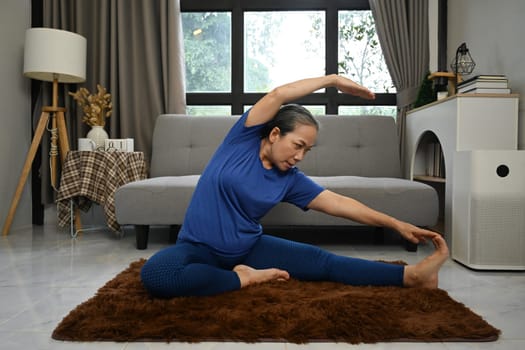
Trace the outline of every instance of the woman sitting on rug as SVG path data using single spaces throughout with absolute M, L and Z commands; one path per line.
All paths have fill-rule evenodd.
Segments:
M 368 99 L 376 98 L 372 92 L 350 80 L 338 75 L 329 75 L 316 78 L 305 79 L 278 87 L 266 95 L 238 120 L 229 132 L 203 172 L 195 190 L 176 244 L 154 254 L 143 267 L 141 273 L 142 282 L 152 297 L 164 297 L 212 295 L 239 289 L 255 283 L 293 278 L 310 281 L 331 281 L 354 285 L 369 285 L 437 288 L 439 269 L 448 257 L 448 249 L 443 238 L 438 234 L 401 221 L 374 210 L 353 199 L 335 193 L 316 184 L 295 167 L 315 144 L 318 130 L 318 123 L 305 108 L 295 105 L 283 105 L 322 88 L 335 87 L 342 92 Z M 263 234 L 259 221 L 270 209 L 281 201 L 289 202 L 305 210 L 312 209 L 372 226 L 388 227 L 397 231 L 404 238 L 415 243 L 431 240 L 435 247 L 435 252 L 417 264 L 404 266 L 335 255 L 316 246 L 300 243 Z

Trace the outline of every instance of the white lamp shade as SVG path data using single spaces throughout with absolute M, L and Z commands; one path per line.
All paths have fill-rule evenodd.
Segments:
M 77 83 L 84 82 L 86 77 L 86 56 L 87 42 L 85 38 L 78 34 L 62 30 L 46 28 L 31 28 L 26 31 L 24 59 L 24 76 L 35 79 L 52 82 L 55 79 L 62 83 Z

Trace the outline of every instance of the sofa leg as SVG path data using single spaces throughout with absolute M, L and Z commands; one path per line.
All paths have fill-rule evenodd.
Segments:
M 177 242 L 178 234 L 181 226 L 179 225 L 170 225 L 169 232 L 169 243 L 174 244 Z
M 136 245 L 137 249 L 142 250 L 146 249 L 147 247 L 149 230 L 149 226 L 147 225 L 135 225 L 136 239 Z
M 405 247 L 405 249 L 410 252 L 416 252 L 418 248 L 418 245 L 415 243 L 411 242 L 407 240 L 404 241 Z

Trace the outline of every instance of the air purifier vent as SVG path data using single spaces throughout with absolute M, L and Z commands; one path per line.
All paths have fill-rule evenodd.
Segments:
M 474 269 L 487 270 L 525 270 L 525 151 L 509 150 L 477 150 L 456 152 L 454 159 L 452 211 L 452 258 L 461 263 Z

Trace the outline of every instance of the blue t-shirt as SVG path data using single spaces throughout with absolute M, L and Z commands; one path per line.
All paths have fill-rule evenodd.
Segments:
M 185 216 L 184 222 L 178 239 L 205 244 L 222 256 L 240 256 L 247 253 L 263 232 L 259 221 L 271 208 L 282 201 L 291 203 L 307 211 L 306 206 L 324 189 L 295 167 L 284 172 L 274 167 L 270 169 L 265 169 L 259 156 L 261 142 L 260 133 L 265 124 L 249 127 L 244 126 L 248 113 L 247 111 L 234 125 L 216 151 L 203 172 L 198 183 Z

